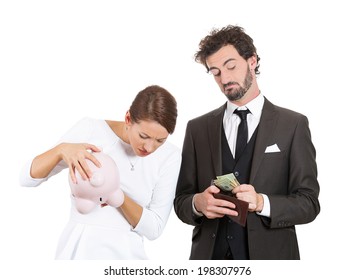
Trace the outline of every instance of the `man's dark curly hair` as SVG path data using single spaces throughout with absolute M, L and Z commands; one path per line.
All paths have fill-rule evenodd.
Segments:
M 218 51 L 221 47 L 228 45 L 233 45 L 241 57 L 242 57 L 246 60 L 251 57 L 255 54 L 257 58 L 257 65 L 255 69 L 255 73 L 259 75 L 259 65 L 260 57 L 257 55 L 256 48 L 253 44 L 253 39 L 243 31 L 245 30 L 242 27 L 229 25 L 225 27 L 220 29 L 212 29 L 209 35 L 200 41 L 199 48 L 195 55 L 195 61 L 204 65 L 209 72 L 209 69 L 206 63 L 206 59 L 211 55 Z

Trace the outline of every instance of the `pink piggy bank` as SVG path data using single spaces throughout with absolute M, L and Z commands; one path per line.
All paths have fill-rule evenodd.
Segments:
M 121 206 L 124 200 L 124 195 L 120 188 L 120 180 L 119 171 L 113 159 L 106 154 L 101 152 L 99 153 L 94 152 L 93 154 L 101 164 L 100 169 L 89 160 L 86 160 L 89 167 L 93 175 L 89 180 L 83 180 L 80 174 L 75 170 L 75 175 L 77 179 L 77 184 L 73 183 L 69 174 L 69 182 L 71 189 L 71 191 L 75 201 L 75 205 L 78 211 L 82 214 L 87 214 L 98 205 L 105 203 L 113 207 L 117 207 Z

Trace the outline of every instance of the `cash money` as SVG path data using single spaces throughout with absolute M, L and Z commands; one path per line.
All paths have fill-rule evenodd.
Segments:
M 218 187 L 222 190 L 227 192 L 232 191 L 232 189 L 240 185 L 240 184 L 233 173 L 228 173 L 230 174 L 220 175 L 222 176 L 217 176 L 217 178 L 213 180 L 214 185 Z

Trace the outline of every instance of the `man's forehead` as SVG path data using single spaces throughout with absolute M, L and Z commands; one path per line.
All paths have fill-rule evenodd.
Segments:
M 208 67 L 212 67 L 215 64 L 219 66 L 224 65 L 228 62 L 232 60 L 236 60 L 240 57 L 236 49 L 231 45 L 228 45 L 223 47 L 213 54 L 209 56 L 206 60 Z

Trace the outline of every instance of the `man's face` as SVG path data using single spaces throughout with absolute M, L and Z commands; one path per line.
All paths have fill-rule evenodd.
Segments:
M 241 99 L 245 95 L 252 85 L 254 76 L 250 69 L 251 58 L 247 61 L 242 57 L 238 53 L 236 49 L 231 45 L 226 45 L 219 50 L 215 53 L 209 56 L 206 61 L 210 72 L 214 77 L 221 90 L 230 101 L 237 101 Z

